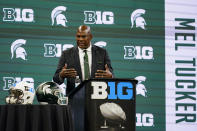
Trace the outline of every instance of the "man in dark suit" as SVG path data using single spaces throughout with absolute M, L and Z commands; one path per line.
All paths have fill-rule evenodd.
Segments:
M 76 38 L 77 46 L 67 50 L 63 51 L 61 56 L 59 62 L 58 66 L 53 78 L 53 81 L 59 84 L 63 83 L 65 78 L 67 79 L 67 83 L 66 94 L 70 93 L 71 90 L 75 88 L 75 79 L 78 75 L 81 81 L 91 78 L 112 78 L 113 76 L 113 68 L 112 68 L 110 60 L 106 50 L 104 49 L 91 44 L 92 35 L 90 30 L 90 26 L 83 25 L 78 28 L 76 35 Z

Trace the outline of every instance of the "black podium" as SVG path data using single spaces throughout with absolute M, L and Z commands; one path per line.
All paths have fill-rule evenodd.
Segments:
M 69 99 L 69 105 L 71 106 L 74 123 L 75 131 L 135 131 L 135 127 L 136 111 L 135 107 L 136 89 L 137 80 L 133 79 L 120 79 L 114 78 L 116 79 L 91 79 L 83 82 L 68 95 Z

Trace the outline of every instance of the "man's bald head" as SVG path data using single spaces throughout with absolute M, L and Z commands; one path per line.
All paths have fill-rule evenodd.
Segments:
M 79 27 L 77 31 L 78 32 L 85 32 L 89 34 L 91 34 L 90 27 L 86 25 L 83 25 L 79 26 Z
M 86 49 L 90 46 L 90 42 L 93 36 L 92 35 L 90 29 L 90 27 L 85 25 L 80 25 L 82 26 L 79 26 L 78 30 L 77 28 L 76 39 L 78 47 L 82 49 Z

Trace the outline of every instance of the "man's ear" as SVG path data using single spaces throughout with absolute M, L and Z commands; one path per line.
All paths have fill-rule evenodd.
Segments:
M 93 35 L 91 34 L 89 34 L 90 38 L 91 41 L 93 37 Z

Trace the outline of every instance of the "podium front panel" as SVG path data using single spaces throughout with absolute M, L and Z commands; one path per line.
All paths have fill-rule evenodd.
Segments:
M 70 104 L 72 108 L 74 121 L 75 125 L 75 131 L 135 131 L 136 108 L 135 107 L 136 90 L 135 89 L 137 81 L 132 79 L 92 79 L 84 82 L 75 89 L 69 96 L 70 100 Z
M 103 80 L 97 79 L 99 80 L 93 80 L 87 83 L 86 88 L 86 110 L 85 115 L 86 113 L 85 121 L 89 124 L 86 124 L 86 129 L 88 129 L 88 131 L 135 131 L 135 118 L 136 120 L 135 113 L 135 83 L 129 80 L 121 79 L 109 79 Z

